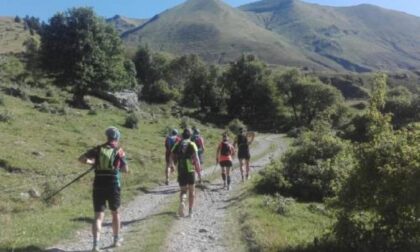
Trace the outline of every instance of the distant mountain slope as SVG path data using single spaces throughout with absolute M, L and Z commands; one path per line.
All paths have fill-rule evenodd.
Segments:
M 0 17 L 0 54 L 11 53 L 15 53 L 22 52 L 24 49 L 23 42 L 30 37 L 29 31 L 24 30 L 23 20 L 19 23 L 15 22 L 13 17 Z
M 331 7 L 305 3 L 298 0 L 265 0 L 242 6 L 238 9 L 246 12 L 249 18 L 261 27 L 284 36 L 291 44 L 295 45 L 301 50 L 305 51 L 308 56 L 321 64 L 325 64 L 334 68 L 338 65 L 343 69 L 361 72 L 372 70 L 420 69 L 420 18 L 400 12 L 385 9 L 370 5 L 362 5 L 351 7 Z
M 143 24 L 148 20 L 146 19 L 140 19 L 130 18 L 118 15 L 115 15 L 115 16 L 106 20 L 108 24 L 109 23 L 112 24 L 117 30 L 120 33 L 122 33 L 126 31 L 134 28 L 139 26 Z
M 269 31 L 249 20 L 245 13 L 231 7 L 219 0 L 189 0 L 182 4 L 157 15 L 141 26 L 123 33 L 122 37 L 128 46 L 135 47 L 139 44 L 147 44 L 153 49 L 171 52 L 176 54 L 195 53 L 214 63 L 223 63 L 238 57 L 243 53 L 254 53 L 270 63 L 298 66 L 308 66 L 314 68 L 323 68 L 307 59 L 307 57 L 296 48 L 290 45 L 283 36 Z

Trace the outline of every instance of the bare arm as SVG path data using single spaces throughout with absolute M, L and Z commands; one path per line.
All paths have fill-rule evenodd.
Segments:
M 216 152 L 216 163 L 218 163 L 219 162 L 219 158 L 221 150 L 221 146 L 219 145 Z
M 253 142 L 255 138 L 255 133 L 253 132 L 249 132 L 249 135 L 250 139 L 248 139 L 248 143 L 250 146 Z
M 195 165 L 195 170 L 197 171 L 201 171 L 201 166 L 200 161 L 198 155 L 198 154 L 196 151 L 193 155 L 192 159 L 193 161 L 194 167 Z
M 91 165 L 95 164 L 95 159 L 91 158 L 87 158 L 85 154 L 81 155 L 78 159 L 80 163 L 81 162 L 83 164 L 87 164 Z

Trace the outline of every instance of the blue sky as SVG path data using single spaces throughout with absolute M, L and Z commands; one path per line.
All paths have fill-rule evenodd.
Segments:
M 0 0 L 0 16 L 13 16 L 17 15 L 22 16 L 27 15 L 39 17 L 43 20 L 47 20 L 58 11 L 63 11 L 71 7 L 82 6 L 89 6 L 94 7 L 95 11 L 101 16 L 108 17 L 118 14 L 129 17 L 144 18 L 150 17 L 162 11 L 185 1 L 186 0 L 83 0 Z M 345 6 L 354 5 L 362 3 L 368 3 L 378 5 L 383 7 L 403 11 L 415 15 L 420 16 L 420 1 L 416 0 L 303 0 L 307 2 L 316 3 L 324 5 L 341 6 Z M 235 7 L 244 4 L 257 1 L 258 0 L 223 0 L 227 3 Z

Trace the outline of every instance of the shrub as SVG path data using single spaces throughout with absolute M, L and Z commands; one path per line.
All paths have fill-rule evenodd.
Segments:
M 161 103 L 165 103 L 171 100 L 175 97 L 175 93 L 174 92 L 169 86 L 167 82 L 163 80 L 159 80 L 148 86 L 148 89 L 144 90 L 145 96 L 147 93 L 147 99 L 152 102 Z
M 235 134 L 239 134 L 241 132 L 239 132 L 241 128 L 245 129 L 247 128 L 246 126 L 241 120 L 237 119 L 234 119 L 228 124 L 227 129 L 230 131 Z
M 264 200 L 263 201 L 264 207 L 268 207 L 270 209 L 274 212 L 281 215 L 286 215 L 289 211 L 289 205 L 294 202 L 294 198 L 287 198 L 277 193 L 273 196 L 269 195 L 264 196 Z
M 124 126 L 131 129 L 138 129 L 139 119 L 138 115 L 137 115 L 134 113 L 130 113 L 126 118 Z
M 304 200 L 311 200 L 320 201 L 327 197 L 335 196 L 343 183 L 354 164 L 354 160 L 352 156 L 352 151 L 346 142 L 342 141 L 331 133 L 315 131 L 315 132 L 308 131 L 302 134 L 295 142 L 296 147 L 288 151 L 285 155 L 282 160 L 284 167 L 283 173 L 285 181 L 291 186 L 282 189 L 288 189 L 290 194 Z
M 91 108 L 88 112 L 88 115 L 97 115 L 98 114 L 96 110 Z
M 191 118 L 185 116 L 181 118 L 181 120 L 180 125 L 179 125 L 181 129 L 191 128 L 193 126 L 193 122 Z
M 355 156 L 357 161 L 355 168 L 346 182 L 343 186 L 338 198 L 338 221 L 335 226 L 334 231 L 338 242 L 344 246 L 356 251 L 418 251 L 420 243 L 420 198 L 418 194 L 420 190 L 420 128 L 410 125 L 409 129 L 395 132 L 390 125 L 391 118 L 379 112 L 385 107 L 386 76 L 379 75 L 375 77 L 373 93 L 368 113 L 369 117 L 368 141 L 357 146 Z
M 13 114 L 11 112 L 7 111 L 2 111 L 4 112 L 0 112 L 0 122 L 10 122 L 13 118 Z

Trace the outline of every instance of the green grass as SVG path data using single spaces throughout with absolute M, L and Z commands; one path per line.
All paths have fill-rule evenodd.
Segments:
M 40 199 L 23 199 L 20 194 L 34 188 L 41 192 L 43 197 L 56 190 L 90 167 L 78 163 L 77 158 L 86 150 L 104 142 L 104 130 L 111 125 L 118 127 L 122 133 L 121 144 L 127 154 L 131 172 L 123 177 L 123 205 L 140 192 L 140 188 L 152 188 L 164 182 L 164 155 L 163 142 L 165 129 L 173 126 L 178 127 L 180 121 L 170 116 L 170 107 L 144 105 L 138 129 L 127 129 L 123 127 L 127 113 L 112 107 L 111 109 L 99 109 L 99 105 L 106 102 L 93 98 L 89 98 L 90 102 L 96 106 L 96 114 L 92 115 L 89 111 L 67 108 L 64 115 L 43 113 L 33 108 L 32 103 L 16 98 L 3 95 L 4 105 L 0 109 L 9 111 L 13 119 L 7 123 L 0 123 L 0 135 L 4 144 L 0 148 L 1 155 L 0 176 L 2 180 L 0 187 L 2 191 L 0 198 L 0 251 L 9 251 L 27 248 L 27 251 L 52 245 L 58 241 L 72 236 L 76 229 L 87 226 L 83 219 L 92 218 L 91 193 L 92 173 L 58 195 L 51 204 L 47 204 Z M 206 156 L 209 163 L 215 155 L 213 146 L 219 141 L 220 131 L 195 123 L 200 127 L 209 147 Z M 9 172 L 1 166 L 16 169 L 16 173 Z M 62 101 L 64 93 L 58 93 Z M 65 106 L 63 103 L 56 106 Z M 36 92 L 31 89 L 31 94 Z
M 248 185 L 238 192 L 237 200 L 234 204 L 229 216 L 231 224 L 227 228 L 229 234 L 235 234 L 230 236 L 232 251 L 244 251 L 248 250 L 255 251 L 305 251 L 304 248 L 312 245 L 315 238 L 320 238 L 331 226 L 333 222 L 333 217 L 327 212 L 312 210 L 316 204 L 293 202 L 287 204 L 287 212 L 284 214 L 279 214 L 266 205 L 266 201 L 269 196 L 265 196 L 252 193 L 252 185 Z M 240 238 L 237 237 L 240 233 Z
M 14 18 L 4 17 L 0 17 L 0 54 L 9 53 L 15 53 L 22 52 L 24 49 L 23 42 L 30 37 L 29 30 L 25 31 L 23 25 L 23 21 L 19 23 L 14 22 Z

